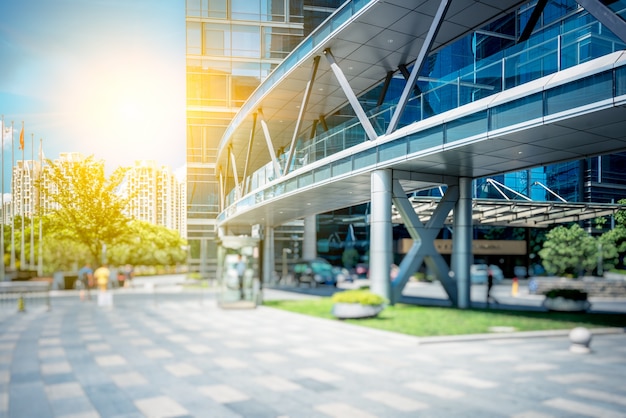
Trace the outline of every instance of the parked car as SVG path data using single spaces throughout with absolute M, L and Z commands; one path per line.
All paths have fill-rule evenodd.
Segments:
M 312 287 L 322 284 L 337 286 L 337 279 L 333 271 L 333 266 L 326 260 L 321 258 L 317 258 L 312 260 L 304 260 L 300 261 L 294 265 L 294 276 L 299 286 L 302 283 L 308 284 Z
M 504 278 L 503 273 L 500 267 L 496 265 L 478 264 L 473 264 L 470 268 L 470 273 L 471 283 L 487 283 L 489 271 L 490 269 L 493 277 L 495 283 L 502 281 Z

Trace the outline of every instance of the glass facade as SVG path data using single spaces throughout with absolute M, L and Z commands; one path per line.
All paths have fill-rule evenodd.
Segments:
M 218 143 L 235 113 L 255 89 L 282 60 L 299 44 L 303 37 L 331 14 L 343 2 L 338 0 L 186 0 L 187 114 L 187 196 L 188 239 L 190 243 L 192 267 L 209 274 L 216 266 L 216 217 L 222 208 L 219 196 L 222 190 L 232 188 L 232 179 L 219 179 L 215 165 Z

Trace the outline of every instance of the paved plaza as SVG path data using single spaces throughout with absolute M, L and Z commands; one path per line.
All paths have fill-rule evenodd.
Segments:
M 323 320 L 263 307 L 251 310 L 220 310 L 211 293 L 184 292 L 155 295 L 121 291 L 115 292 L 113 308 L 98 307 L 94 300 L 81 302 L 76 294 L 51 297 L 51 311 L 35 305 L 23 313 L 5 312 L 0 315 L 0 417 L 296 417 L 533 417 L 626 417 L 626 334 L 618 332 L 594 335 L 591 355 L 570 353 L 567 332 L 555 332 L 532 337 L 521 334 L 514 338 L 418 338 L 363 328 L 338 321 Z M 273 297 L 280 297 L 280 292 L 272 291 Z

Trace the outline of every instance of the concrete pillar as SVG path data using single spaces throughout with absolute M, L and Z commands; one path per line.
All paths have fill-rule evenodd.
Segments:
M 370 228 L 370 261 L 369 259 L 370 270 L 369 275 L 371 283 L 371 291 L 390 300 L 390 268 L 393 260 L 392 245 L 392 225 L 391 221 L 392 195 L 392 170 L 384 169 L 375 171 L 371 173 L 371 205 Z
M 458 307 L 462 309 L 469 308 L 471 303 L 470 296 L 471 287 L 470 278 L 470 267 L 473 258 L 472 249 L 472 179 L 463 177 L 459 179 L 459 199 L 454 208 L 453 243 L 452 262 L 452 271 L 457 282 L 458 296 Z
M 273 283 L 274 277 L 273 278 L 275 267 L 275 256 L 274 233 L 274 228 L 266 225 L 264 229 L 263 261 L 262 282 L 266 284 Z
M 311 260 L 317 258 L 317 234 L 316 215 L 304 217 L 304 232 L 303 239 L 302 258 L 306 260 Z

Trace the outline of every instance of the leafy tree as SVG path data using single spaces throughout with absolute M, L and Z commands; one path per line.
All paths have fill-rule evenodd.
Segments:
M 126 242 L 120 243 L 111 248 L 108 254 L 111 264 L 120 265 L 126 264 L 155 266 L 160 265 L 173 265 L 186 262 L 187 256 L 186 246 L 187 244 L 185 240 L 181 238 L 178 232 L 167 228 L 142 221 L 134 220 L 129 225 L 129 234 Z
M 559 226 L 551 230 L 546 236 L 546 240 L 539 254 L 547 271 L 553 274 L 573 276 L 576 277 L 583 271 L 592 271 L 597 264 L 597 247 L 596 240 L 588 234 L 578 224 L 573 224 L 569 227 Z
M 47 233 L 61 241 L 69 241 L 84 246 L 94 264 L 100 263 L 107 248 L 126 240 L 129 234 L 129 219 L 124 211 L 130 197 L 123 197 L 116 193 L 122 182 L 127 169 L 118 167 L 108 179 L 105 175 L 103 162 L 96 162 L 91 155 L 81 161 L 63 162 L 55 162 L 48 160 L 49 169 L 45 175 L 47 179 L 47 188 L 40 187 L 41 193 L 54 203 L 55 208 L 50 213 Z
M 615 267 L 624 268 L 626 263 L 624 256 L 626 253 L 626 210 L 620 210 L 614 215 L 615 223 L 615 227 L 611 230 L 606 232 L 599 237 L 599 241 L 602 245 L 604 258 L 606 261 L 606 267 L 610 269 Z M 626 206 L 626 199 L 622 199 L 618 203 Z

